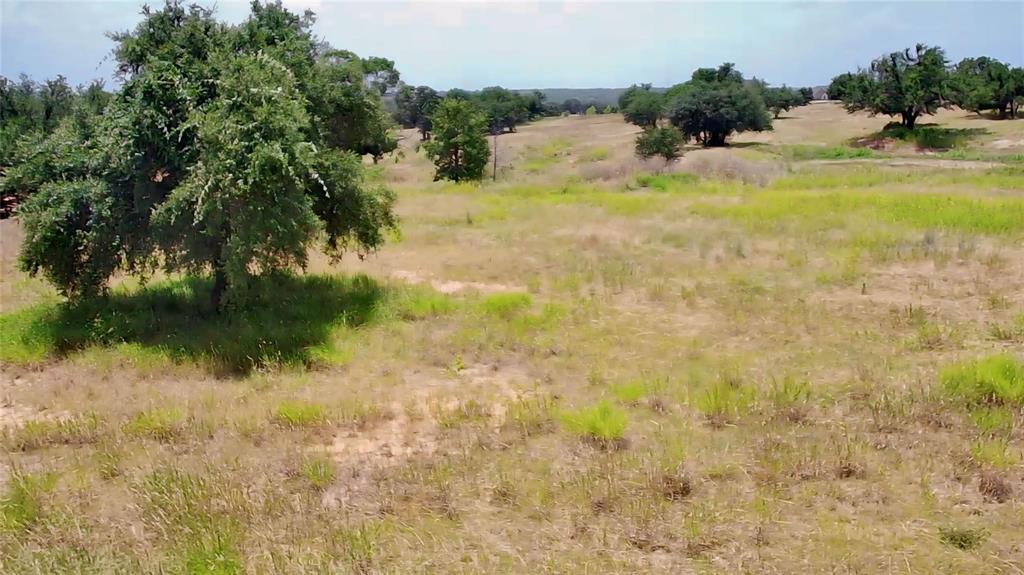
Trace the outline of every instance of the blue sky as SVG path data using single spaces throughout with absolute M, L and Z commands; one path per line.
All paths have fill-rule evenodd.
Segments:
M 832 76 L 864 64 L 881 54 L 921 42 L 943 46 L 953 62 L 969 55 L 986 55 L 1024 66 L 1024 2 L 1017 0 L 994 2 L 934 2 L 906 0 L 898 2 L 651 2 L 477 1 L 455 2 L 362 2 L 319 0 L 285 0 L 288 6 L 317 12 L 316 32 L 338 47 L 395 60 L 405 82 L 443 89 L 458 87 L 472 89 L 499 84 L 513 88 L 556 87 L 619 87 L 642 81 L 666 86 L 687 79 L 694 68 L 732 61 L 748 76 L 755 75 L 775 84 L 806 85 L 826 83 Z M 64 74 L 73 84 L 111 76 L 111 43 L 103 33 L 131 28 L 139 19 L 140 2 L 115 0 L 97 1 L 0 0 L 0 73 L 11 78 L 23 72 L 38 79 Z M 216 3 L 222 20 L 240 21 L 248 11 L 248 3 L 224 0 Z

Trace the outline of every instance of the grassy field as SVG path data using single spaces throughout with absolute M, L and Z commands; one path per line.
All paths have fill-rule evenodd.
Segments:
M 431 167 L 408 132 L 400 156 L 372 169 L 398 193 L 402 232 L 375 256 L 334 264 L 317 255 L 304 275 L 270 277 L 248 289 L 234 314 L 220 318 L 204 308 L 207 280 L 173 277 L 119 281 L 108 299 L 68 309 L 47 286 L 16 271 L 17 221 L 0 222 L 0 423 L 5 456 L 0 463 L 0 571 L 7 573 L 999 573 L 1024 571 L 1024 121 L 995 121 L 952 110 L 930 119 L 943 150 L 881 133 L 886 119 L 846 114 L 833 104 L 816 104 L 788 112 L 771 133 L 739 136 L 729 150 L 691 150 L 672 167 L 632 158 L 633 128 L 616 115 L 546 119 L 499 138 L 497 179 L 478 186 L 431 182 Z

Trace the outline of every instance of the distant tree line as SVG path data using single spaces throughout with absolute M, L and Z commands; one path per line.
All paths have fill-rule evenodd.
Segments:
M 1001 118 L 1015 118 L 1024 102 L 1024 69 L 1011 67 L 1007 64 L 988 57 L 966 58 L 954 65 L 950 65 L 942 48 L 919 44 L 914 47 L 884 55 L 874 60 L 868 68 L 842 74 L 833 78 L 828 89 L 830 99 L 841 100 L 848 112 L 865 111 L 899 118 L 900 126 L 912 130 L 922 115 L 932 115 L 940 108 L 955 106 L 978 113 L 993 111 Z

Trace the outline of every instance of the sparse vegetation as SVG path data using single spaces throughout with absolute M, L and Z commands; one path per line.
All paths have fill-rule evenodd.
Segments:
M 237 134 L 290 132 L 274 112 L 303 100 L 310 143 L 339 137 L 366 154 L 334 168 L 364 174 L 360 190 L 391 187 L 402 232 L 364 257 L 339 261 L 317 241 L 305 253 L 304 270 L 245 269 L 224 307 L 208 300 L 215 284 L 208 261 L 177 272 L 113 273 L 99 297 L 64 298 L 49 283 L 18 270 L 14 248 L 25 241 L 24 219 L 1 220 L 0 285 L 0 573 L 34 573 L 791 573 L 1002 573 L 1020 564 L 1024 413 L 1024 308 L 1019 283 L 1024 266 L 1023 129 L 1020 121 L 941 106 L 911 130 L 828 101 L 786 109 L 766 96 L 809 99 L 808 90 L 775 89 L 728 66 L 698 70 L 683 86 L 562 92 L 551 104 L 540 91 L 434 89 L 401 85 L 393 62 L 317 48 L 307 55 L 304 17 L 257 3 L 251 21 L 224 27 L 252 32 L 261 53 L 226 44 L 222 87 L 182 78 L 181 94 L 164 83 L 140 85 L 130 69 L 123 85 L 169 107 L 146 108 L 184 140 L 207 142 L 155 182 L 160 155 L 133 155 L 134 186 L 176 189 L 200 167 L 253 159 L 209 147 Z M 621 92 L 623 111 L 649 134 L 674 132 L 673 104 L 701 103 L 701 122 L 755 104 L 754 115 L 781 110 L 772 131 L 736 130 L 680 146 L 673 162 L 637 158 L 633 145 L 640 131 L 607 106 Z M 33 127 L 31 172 L 64 156 L 71 168 L 108 134 L 74 130 L 60 96 L 53 125 Z M 440 177 L 425 148 L 473 145 L 485 153 L 499 130 L 496 180 Z M 174 4 L 148 11 L 155 31 L 184 39 L 219 32 L 203 9 Z M 377 126 L 384 105 L 406 129 L 389 133 L 399 146 L 387 161 L 370 164 L 387 143 L 349 129 Z M 169 80 L 206 56 L 174 50 L 159 55 L 152 80 Z M 23 127 L 0 94 L 0 132 Z M 107 197 L 78 181 L 69 198 Z M 260 182 L 280 182 L 277 160 L 270 158 Z M 196 123 L 162 113 L 194 106 Z M 232 126 L 249 116 L 274 120 L 263 127 Z M 450 107 L 457 131 L 433 121 Z M 322 122 L 320 105 L 347 111 Z M 251 92 L 235 86 L 241 77 L 260 80 Z M 188 227 L 197 215 L 185 209 L 176 224 Z M 388 229 L 357 226 L 352 233 L 375 235 Z M 153 124 L 147 146 L 167 137 Z M 275 245 L 276 230 L 252 241 Z M 199 229 L 214 221 L 215 211 L 201 214 Z M 60 187 L 77 179 L 57 170 Z M 342 201 L 339 220 L 353 221 Z

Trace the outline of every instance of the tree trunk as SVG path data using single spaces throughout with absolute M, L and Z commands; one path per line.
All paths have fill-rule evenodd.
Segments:
M 902 125 L 909 129 L 914 129 L 917 117 L 917 115 L 913 112 L 903 112 L 901 115 Z
M 226 292 L 228 283 L 225 269 L 222 262 L 219 260 L 214 263 L 214 281 L 211 293 L 211 304 L 215 312 L 219 313 L 223 308 L 224 300 L 224 296 Z

